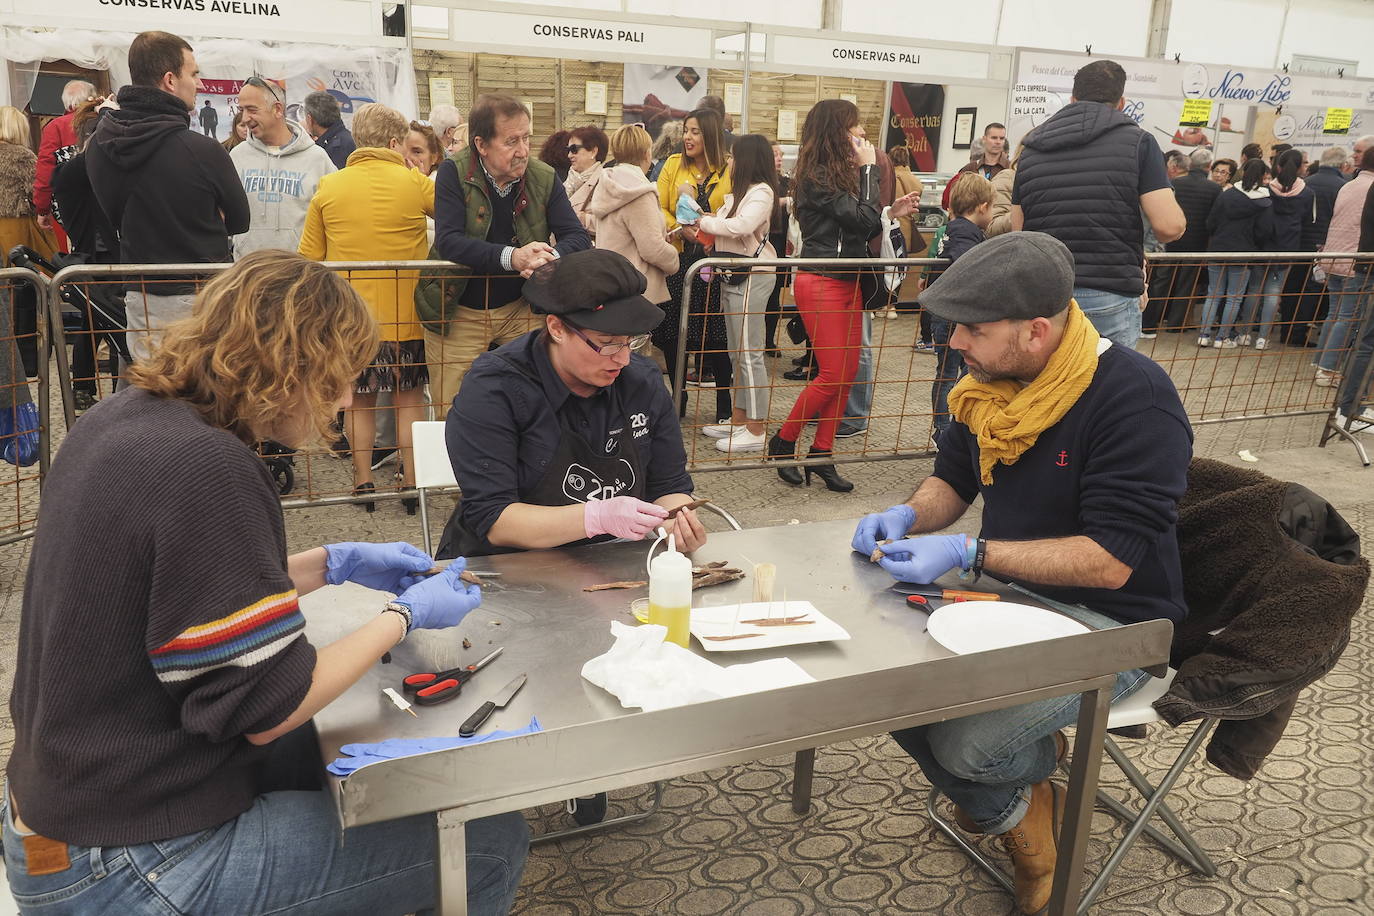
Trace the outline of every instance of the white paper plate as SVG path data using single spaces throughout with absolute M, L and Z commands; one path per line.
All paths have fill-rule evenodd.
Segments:
M 1000 601 L 949 602 L 932 612 L 928 621 L 928 632 L 938 643 L 956 654 L 970 654 L 1090 632 L 1090 628 L 1071 618 L 1047 609 Z
M 706 651 L 747 651 L 846 639 L 851 638 L 846 630 L 817 610 L 809 601 L 785 602 L 767 602 L 697 608 L 691 610 L 690 632 Z M 752 619 L 793 617 L 802 615 L 813 621 L 809 624 L 789 626 L 756 626 L 739 622 Z M 707 637 L 732 635 L 744 638 L 714 640 Z

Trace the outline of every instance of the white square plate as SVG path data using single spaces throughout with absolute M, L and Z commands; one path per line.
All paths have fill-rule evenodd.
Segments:
M 940 645 L 957 654 L 970 654 L 1090 632 L 1090 628 L 1080 622 L 1062 614 L 1042 608 L 1000 601 L 949 602 L 932 612 L 927 623 L 928 632 Z
M 851 638 L 846 630 L 823 614 L 807 601 L 764 602 L 697 608 L 692 608 L 690 631 L 706 651 L 746 651 L 845 639 Z M 792 617 L 803 615 L 814 622 L 807 624 L 784 626 L 759 626 L 743 623 L 743 620 Z M 743 637 L 734 639 L 714 640 L 705 637 L 732 635 Z

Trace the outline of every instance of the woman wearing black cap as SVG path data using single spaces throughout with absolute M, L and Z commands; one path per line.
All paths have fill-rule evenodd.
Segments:
M 676 412 L 657 365 L 634 352 L 645 344 L 664 313 L 644 297 L 645 279 L 623 256 L 605 249 L 572 253 L 541 268 L 525 283 L 522 293 L 535 311 L 544 314 L 544 326 L 476 359 L 448 415 L 446 433 L 449 454 L 463 497 L 446 527 L 437 556 L 478 555 L 583 544 L 619 538 L 639 540 L 662 524 L 685 551 L 704 544 L 706 535 L 694 512 L 687 509 L 665 522 L 668 511 L 691 500 L 692 487 Z

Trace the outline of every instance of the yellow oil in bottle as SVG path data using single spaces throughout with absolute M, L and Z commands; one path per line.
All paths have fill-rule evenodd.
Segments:
M 690 634 L 690 605 L 685 604 L 668 606 L 660 605 L 650 601 L 647 623 L 664 626 L 667 630 L 667 640 L 685 648 L 689 648 Z

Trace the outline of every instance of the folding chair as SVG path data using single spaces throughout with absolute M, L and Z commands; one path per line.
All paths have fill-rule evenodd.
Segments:
M 427 491 L 432 488 L 458 488 L 448 455 L 444 433 L 445 421 L 417 421 L 412 424 L 413 453 L 420 523 L 422 528 L 423 543 L 425 552 L 433 556 L 432 539 L 427 507 Z
M 1141 834 L 1146 834 L 1198 873 L 1208 877 L 1216 875 L 1216 867 L 1164 800 L 1217 723 L 1216 718 L 1204 718 L 1199 722 L 1158 786 L 1152 786 L 1128 758 L 1110 734 L 1106 735 L 1104 749 L 1144 801 L 1142 808 L 1133 809 L 1099 788 L 1096 801 L 1127 824 L 1127 830 L 1081 899 L 1076 913 L 1085 914 Z M 1153 679 L 1141 689 L 1112 706 L 1109 714 L 1108 729 L 1113 730 L 1164 722 L 1152 706 L 1153 702 L 1167 693 L 1177 671 L 1170 668 L 1166 677 Z M 936 808 L 940 793 L 932 788 L 927 796 L 926 811 L 933 823 L 1009 893 L 1014 893 L 1013 879 L 1006 871 L 986 857 L 958 828 L 943 817 Z M 1177 840 L 1152 827 L 1149 822 L 1157 814 Z

